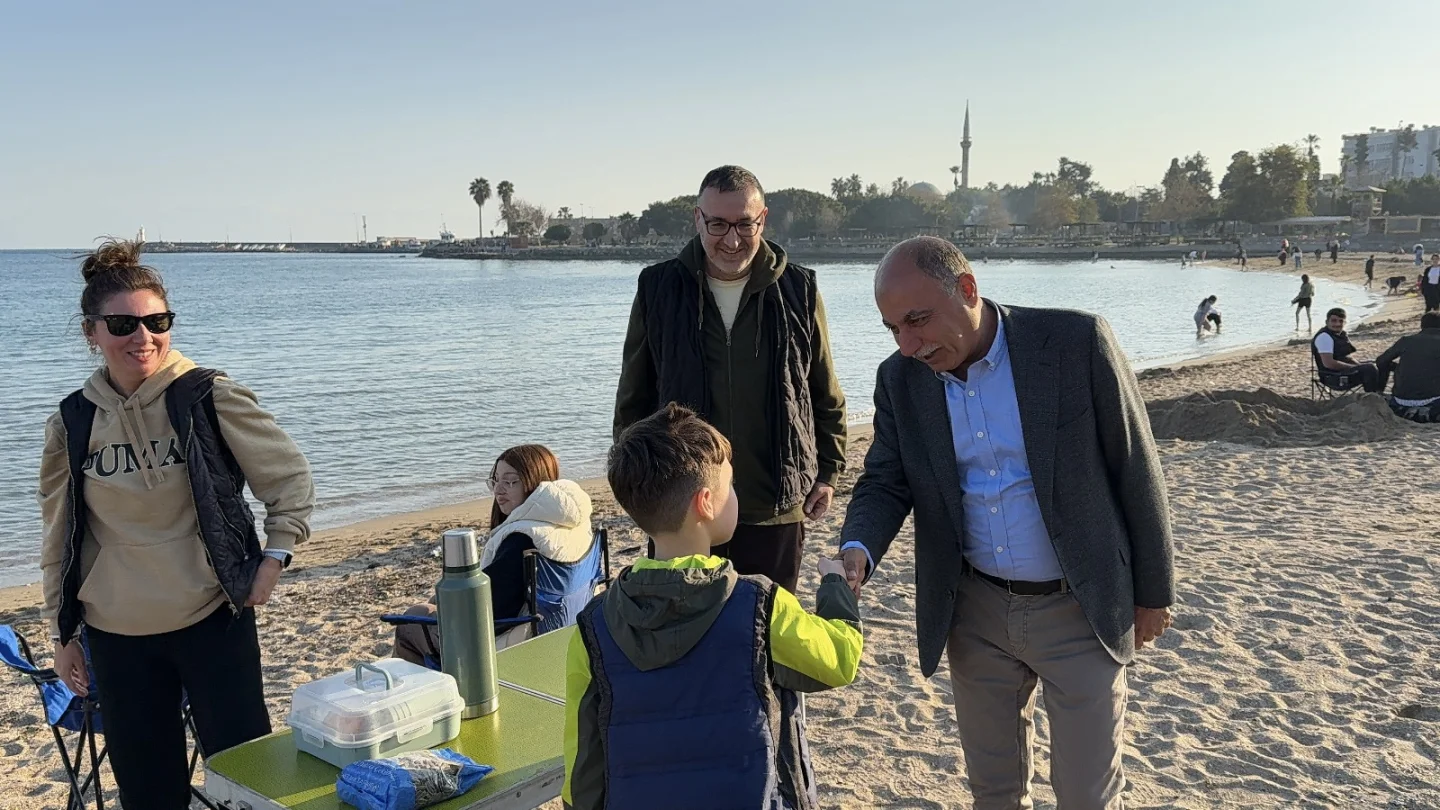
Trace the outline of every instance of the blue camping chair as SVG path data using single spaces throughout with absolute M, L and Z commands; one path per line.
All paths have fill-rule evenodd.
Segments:
M 81 810 L 88 806 L 85 795 L 91 793 L 96 810 L 104 810 L 104 792 L 101 784 L 100 770 L 108 755 L 107 746 L 96 741 L 104 732 L 96 679 L 83 632 L 82 637 L 91 689 L 86 697 L 77 696 L 52 668 L 41 668 L 36 665 L 29 645 L 23 636 L 8 625 L 0 625 L 0 663 L 26 677 L 36 686 L 69 782 L 66 810 Z M 188 702 L 183 707 L 184 722 L 192 737 L 198 741 Z M 205 796 L 192 786 L 192 796 L 208 808 L 217 809 Z M 193 777 L 200 753 L 198 743 L 191 754 L 189 765 Z M 63 732 L 74 734 L 74 752 L 72 756 Z M 88 772 L 85 760 L 88 749 Z
M 534 550 L 525 552 L 526 612 L 518 617 L 495 619 L 495 630 L 499 633 L 523 626 L 530 626 L 532 637 L 575 624 L 579 612 L 590 602 L 599 587 L 610 582 L 610 559 L 607 529 L 601 528 L 594 531 L 591 546 L 584 557 L 573 563 L 559 563 L 544 557 Z M 397 614 L 386 614 L 380 620 L 393 626 L 406 625 L 438 626 L 438 617 Z M 432 669 L 440 669 L 440 653 L 430 632 L 424 634 L 430 649 L 424 663 Z

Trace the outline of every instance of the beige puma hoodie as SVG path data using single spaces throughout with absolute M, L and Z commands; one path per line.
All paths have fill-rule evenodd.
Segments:
M 196 365 L 172 348 L 160 368 L 127 399 L 112 387 L 103 366 L 86 381 L 83 395 L 97 406 L 89 444 L 90 455 L 83 467 L 85 508 L 89 510 L 87 531 L 81 547 L 81 600 L 86 624 L 108 632 L 132 636 L 158 634 L 185 628 L 203 619 L 226 599 L 206 556 L 187 475 L 185 453 L 168 418 L 164 395 L 170 384 Z M 259 405 L 253 392 L 225 377 L 217 377 L 213 397 L 222 435 L 244 472 L 253 495 L 266 505 L 266 547 L 289 550 L 309 536 L 308 522 L 315 495 L 307 461 L 293 441 Z M 58 412 L 48 420 L 37 495 L 45 522 L 41 560 L 46 612 L 55 636 L 67 532 L 68 456 L 64 423 Z

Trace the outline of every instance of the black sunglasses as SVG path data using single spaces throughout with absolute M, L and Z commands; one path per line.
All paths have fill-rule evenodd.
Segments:
M 133 334 L 139 327 L 143 323 L 148 331 L 153 334 L 162 334 L 168 332 L 174 325 L 175 313 L 169 311 L 142 316 L 119 314 L 98 316 L 88 319 L 92 322 L 104 321 L 111 336 L 121 337 Z

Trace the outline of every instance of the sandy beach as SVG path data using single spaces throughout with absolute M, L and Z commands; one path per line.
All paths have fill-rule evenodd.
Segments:
M 1235 808 L 1440 808 L 1440 427 L 1401 422 L 1375 395 L 1350 395 L 1318 405 L 1310 401 L 1308 334 L 1291 343 L 1145 372 L 1140 376 L 1170 487 L 1180 588 L 1174 628 L 1131 667 L 1127 748 L 1128 806 L 1145 810 Z M 915 652 L 913 563 L 908 525 L 865 592 L 866 651 L 857 684 L 809 700 L 811 739 L 824 807 L 969 808 L 945 665 L 930 679 L 920 676 Z M 432 552 L 446 527 L 484 524 L 490 502 L 477 501 L 320 532 L 300 550 L 270 605 L 260 611 L 267 698 L 275 727 L 282 726 L 294 686 L 389 651 L 391 633 L 374 617 L 421 600 L 439 574 Z M 10 676 L 0 697 L 0 809 L 60 808 L 64 800 L 57 754 L 29 684 Z M 1372 357 L 1418 325 L 1419 306 L 1411 294 L 1351 334 L 1362 355 Z M 811 555 L 833 552 L 851 488 L 870 442 L 869 429 L 856 429 L 838 499 L 828 516 L 810 527 Z M 642 538 L 599 481 L 589 481 L 598 525 L 608 526 L 615 563 L 623 565 L 643 551 Z M 0 621 L 43 641 L 37 586 L 0 591 Z M 1037 807 L 1050 808 L 1048 730 L 1038 711 Z M 1339 265 L 1306 261 L 1305 272 L 1348 281 L 1363 280 L 1362 255 L 1353 254 Z M 1408 260 L 1392 266 L 1385 256 L 1375 275 L 1415 274 Z M 812 565 L 800 585 L 802 603 L 812 604 L 816 577 Z

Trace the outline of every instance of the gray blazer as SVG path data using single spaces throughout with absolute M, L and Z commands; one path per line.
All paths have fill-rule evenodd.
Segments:
M 1127 663 L 1134 657 L 1133 608 L 1167 608 L 1174 601 L 1173 550 L 1165 482 L 1138 384 L 1107 323 L 1099 316 L 1074 311 L 1001 306 L 1029 464 L 1039 505 L 1061 567 L 1098 638 L 1118 662 Z M 848 507 L 841 540 L 863 542 L 878 567 L 907 516 L 914 512 L 917 633 L 923 674 L 932 675 L 946 646 L 957 592 L 972 581 L 962 577 L 963 521 L 961 481 L 954 452 L 943 382 L 926 365 L 895 352 L 880 365 L 875 392 L 874 438 Z

